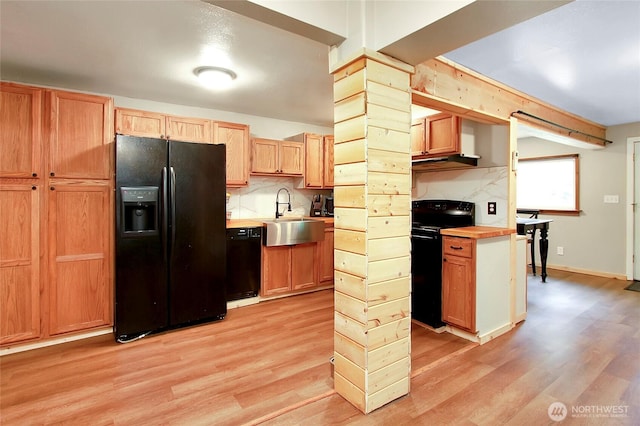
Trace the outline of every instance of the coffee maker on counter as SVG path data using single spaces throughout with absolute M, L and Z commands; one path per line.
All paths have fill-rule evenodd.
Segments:
M 318 217 L 323 215 L 322 212 L 323 204 L 322 199 L 322 195 L 318 194 L 313 196 L 311 204 L 310 212 L 309 216 L 312 217 Z
M 323 216 L 327 216 L 332 217 L 334 216 L 334 200 L 332 195 L 325 197 L 325 199 L 323 205 Z
M 333 196 L 325 196 L 318 194 L 313 195 L 309 216 L 312 217 L 333 217 L 334 213 L 334 207 Z

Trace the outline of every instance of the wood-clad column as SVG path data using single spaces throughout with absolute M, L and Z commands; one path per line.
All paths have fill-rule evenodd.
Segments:
M 336 391 L 363 412 L 367 413 L 409 392 L 411 363 L 410 356 L 410 236 L 411 184 L 410 131 L 411 113 L 410 74 L 412 67 L 394 62 L 376 53 L 363 55 L 334 71 L 335 133 L 334 157 L 335 163 L 335 332 L 334 336 L 335 368 L 334 381 Z

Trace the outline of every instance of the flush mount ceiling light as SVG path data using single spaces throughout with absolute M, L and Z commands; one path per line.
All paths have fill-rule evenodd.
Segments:
M 232 81 L 236 79 L 237 75 L 231 70 L 220 67 L 205 66 L 194 69 L 194 73 L 205 86 L 213 88 L 223 88 L 229 86 Z

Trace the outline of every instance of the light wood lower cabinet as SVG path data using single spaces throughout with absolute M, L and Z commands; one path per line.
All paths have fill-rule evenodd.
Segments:
M 112 311 L 111 270 L 112 261 L 111 246 L 111 207 L 110 196 L 112 189 L 108 182 L 72 182 L 50 182 L 48 207 L 49 213 L 48 247 L 49 259 L 49 334 L 51 335 L 103 326 L 111 324 Z
M 482 344 L 511 329 L 513 325 L 511 315 L 510 254 L 510 235 L 476 239 L 448 236 L 443 236 L 443 263 L 442 284 L 443 304 L 442 309 L 444 322 L 467 333 L 464 337 Z
M 325 229 L 325 240 L 318 242 L 319 272 L 319 286 L 332 285 L 334 281 L 334 229 L 333 225 L 328 225 Z
M 475 245 L 471 239 L 451 237 L 443 237 L 442 291 L 443 299 L 442 313 L 443 321 L 469 331 L 475 332 L 475 317 L 476 313 L 475 304 Z
M 0 344 L 4 344 L 40 338 L 40 260 L 39 256 L 41 187 L 28 182 L 0 183 Z
M 280 246 L 272 247 L 262 246 L 262 279 L 261 292 L 262 296 L 271 296 L 289 293 L 313 288 L 318 286 L 317 242 L 291 246 Z

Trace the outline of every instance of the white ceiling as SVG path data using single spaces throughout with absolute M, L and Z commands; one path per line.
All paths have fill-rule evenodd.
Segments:
M 332 127 L 333 119 L 332 79 L 328 70 L 328 46 L 199 1 L 22 1 L 0 0 L 0 78 L 7 80 L 229 111 Z M 581 0 L 564 6 L 444 55 L 454 61 L 547 102 L 604 125 L 640 122 L 640 1 L 593 1 Z M 204 65 L 229 66 L 239 75 L 232 91 L 211 91 L 199 86 L 192 69 Z

